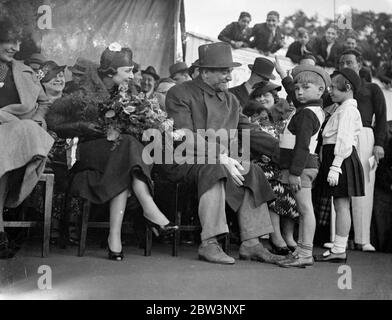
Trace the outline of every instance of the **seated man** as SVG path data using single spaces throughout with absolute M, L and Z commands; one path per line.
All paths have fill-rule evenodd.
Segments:
M 93 69 L 98 67 L 95 63 L 87 59 L 82 58 L 78 57 L 76 61 L 74 66 L 68 68 L 69 72 L 70 70 L 72 74 L 72 80 L 66 83 L 66 85 L 64 89 L 64 93 L 69 94 L 70 94 L 80 89 L 82 78 L 87 74 Z
M 337 68 L 341 49 L 337 41 L 338 37 L 338 32 L 335 26 L 331 25 L 327 30 L 325 34 L 322 38 L 316 38 L 312 45 L 313 49 L 313 53 L 317 59 L 317 65 L 324 67 L 333 68 Z
M 249 27 L 251 20 L 251 15 L 246 12 L 241 12 L 238 22 L 233 22 L 225 27 L 221 32 L 218 37 L 219 40 L 225 42 L 229 43 L 234 49 L 244 48 L 245 47 L 249 47 L 249 41 L 251 33 L 251 29 Z
M 286 54 L 286 57 L 290 58 L 293 63 L 299 64 L 301 59 L 306 55 L 312 54 L 312 49 L 309 42 L 310 40 L 309 34 L 307 30 L 306 29 L 301 27 L 297 30 L 298 36 L 296 41 L 290 45 Z
M 277 140 L 251 124 L 241 112 L 239 103 L 235 96 L 228 92 L 228 83 L 232 80 L 231 76 L 232 68 L 241 65 L 232 61 L 231 47 L 224 42 L 199 46 L 199 61 L 197 65 L 200 69 L 200 76 L 196 79 L 173 87 L 168 93 L 166 99 L 166 108 L 170 117 L 174 119 L 174 126 L 178 129 L 185 129 L 194 138 L 198 139 L 197 148 L 192 139 L 183 142 L 187 144 L 185 161 L 179 161 L 161 166 L 161 172 L 170 180 L 174 182 L 184 181 L 198 189 L 199 206 L 198 212 L 202 228 L 201 238 L 202 242 L 199 249 L 199 258 L 213 263 L 232 264 L 236 261 L 224 253 L 217 241 L 217 237 L 228 232 L 225 208 L 226 202 L 238 215 L 241 238 L 240 258 L 271 263 L 276 263 L 283 258 L 271 254 L 260 242 L 259 238 L 274 231 L 273 230 L 266 203 L 276 198 L 261 168 L 249 163 L 247 174 L 243 168 L 249 161 L 240 163 L 228 155 L 224 139 L 217 131 L 228 133 L 232 130 L 239 130 L 239 134 L 244 133 L 243 129 L 250 129 L 250 143 L 241 145 L 243 150 L 247 148 L 258 154 L 264 154 L 277 161 L 279 153 L 279 145 Z M 220 140 L 201 137 L 200 130 L 211 130 L 212 137 L 221 138 Z M 200 160 L 207 161 L 202 165 Z
M 279 26 L 279 21 L 280 17 L 279 13 L 275 11 L 272 11 L 267 14 L 267 19 L 266 23 L 256 24 L 253 28 L 251 36 L 255 38 L 251 43 L 250 47 L 255 48 L 262 54 L 266 55 L 273 54 L 284 46 L 284 36 Z

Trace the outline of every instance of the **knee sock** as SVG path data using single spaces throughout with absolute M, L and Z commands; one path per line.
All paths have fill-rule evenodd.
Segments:
M 297 246 L 294 252 L 293 253 L 294 256 L 297 256 L 299 254 L 300 246 L 301 244 L 302 246 L 302 241 L 300 240 L 297 241 Z
M 336 253 L 344 253 L 346 252 L 346 248 L 348 240 L 348 236 L 346 237 L 344 237 L 337 235 L 335 237 L 334 245 L 332 249 L 331 248 L 331 252 Z
M 299 257 L 303 258 L 312 257 L 313 253 L 313 245 L 311 244 L 307 244 L 299 243 L 296 251 L 297 251 Z

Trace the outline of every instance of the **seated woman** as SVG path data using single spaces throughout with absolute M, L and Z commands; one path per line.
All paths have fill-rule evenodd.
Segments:
M 54 189 L 52 217 L 51 238 L 51 244 L 56 244 L 60 238 L 60 229 L 62 217 L 64 213 L 64 204 L 68 182 L 67 176 L 68 168 L 67 164 L 73 141 L 72 139 L 63 139 L 58 137 L 52 130 L 48 133 L 56 140 L 49 154 L 49 162 L 47 166 L 53 171 L 56 177 Z M 51 103 L 63 97 L 66 84 L 64 72 L 66 66 L 60 66 L 54 61 L 43 62 L 37 71 L 37 75 L 40 80 L 46 94 Z M 41 213 L 44 206 L 43 199 L 44 189 L 42 185 L 28 198 L 27 205 L 31 208 L 38 209 Z M 74 198 L 66 205 L 70 205 L 72 209 L 72 213 L 71 217 L 73 225 L 77 226 L 77 214 L 80 213 L 78 200 Z M 72 234 L 67 238 L 71 243 L 75 243 L 78 238 L 78 234 L 74 228 Z M 75 81 L 74 88 L 77 87 Z
M 13 59 L 14 55 L 19 51 L 23 32 L 8 19 L 0 20 L 0 151 L 0 258 L 11 258 L 14 253 L 8 246 L 8 240 L 4 231 L 3 210 L 5 206 L 13 208 L 19 206 L 34 189 L 44 169 L 48 153 L 53 144 L 53 139 L 44 129 L 46 125 L 44 118 L 48 108 L 49 102 L 40 84 L 31 68 Z
M 79 137 L 78 154 L 78 160 L 73 169 L 74 175 L 71 190 L 73 194 L 97 204 L 110 203 L 110 231 L 108 240 L 109 254 L 109 259 L 121 261 L 123 257 L 121 239 L 121 228 L 127 201 L 130 194 L 135 195 L 143 209 L 146 221 L 154 231 L 166 234 L 175 231 L 178 227 L 169 222 L 156 205 L 152 196 L 153 188 L 150 175 L 151 167 L 145 164 L 142 158 L 143 146 L 137 139 L 130 135 L 122 135 L 118 145 L 113 150 L 113 143 L 107 140 L 98 124 L 99 111 L 96 103 L 89 103 L 86 108 L 81 108 L 79 101 L 72 96 L 55 101 L 48 116 L 48 126 L 62 138 Z M 84 87 L 82 91 L 87 99 L 92 96 L 103 101 L 125 84 L 133 77 L 133 63 L 129 48 L 121 48 L 117 43 L 115 48 L 112 44 L 103 52 L 98 70 L 87 75 L 83 81 Z
M 270 236 L 270 242 L 273 254 L 286 255 L 295 250 L 297 245 L 294 239 L 294 233 L 295 221 L 299 215 L 297 209 L 295 200 L 289 188 L 278 181 L 280 171 L 278 167 L 265 157 L 262 157 L 254 162 L 261 166 L 266 175 L 277 198 L 273 203 L 269 204 L 270 214 L 271 220 L 275 231 Z M 275 84 L 269 82 L 267 83 L 260 83 L 255 86 L 254 90 L 251 94 L 251 99 L 247 106 L 244 110 L 244 114 L 250 117 L 252 122 L 258 124 L 262 130 L 279 139 L 280 135 L 284 130 L 288 120 L 295 112 L 295 107 L 289 105 L 287 101 L 278 97 L 277 92 L 282 88 Z
M 52 61 L 46 61 L 43 65 L 38 72 L 42 76 L 41 83 L 50 102 L 52 103 L 63 96 L 63 92 L 65 88 L 66 83 L 64 71 L 67 66 L 59 66 L 56 62 Z

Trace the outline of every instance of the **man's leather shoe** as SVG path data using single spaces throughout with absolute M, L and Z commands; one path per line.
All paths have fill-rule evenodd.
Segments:
M 285 257 L 272 254 L 260 244 L 250 247 L 246 247 L 248 246 L 241 245 L 239 252 L 240 259 L 243 260 L 249 260 L 262 262 L 274 264 L 285 259 Z
M 221 248 L 216 240 L 207 243 L 207 245 L 200 245 L 198 252 L 199 256 L 199 259 L 205 261 L 213 263 L 231 265 L 235 263 L 235 259 L 227 255 Z
M 297 255 L 290 255 L 290 257 L 284 260 L 277 263 L 280 267 L 286 268 L 290 268 L 294 267 L 299 268 L 305 268 L 308 266 L 313 266 L 314 264 L 314 260 L 312 256 L 308 257 L 301 257 Z

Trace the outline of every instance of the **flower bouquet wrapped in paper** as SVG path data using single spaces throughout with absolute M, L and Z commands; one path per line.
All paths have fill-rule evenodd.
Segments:
M 174 131 L 174 121 L 168 118 L 167 113 L 161 109 L 157 99 L 149 99 L 142 93 L 135 95 L 131 95 L 124 89 L 100 106 L 100 122 L 105 131 L 106 135 L 108 141 L 113 141 L 116 146 L 121 138 L 121 134 L 129 134 L 137 138 L 140 142 L 144 144 L 149 141 L 143 141 L 143 135 L 147 129 L 157 129 L 161 133 L 169 134 L 176 140 L 182 140 L 182 135 L 180 131 Z

